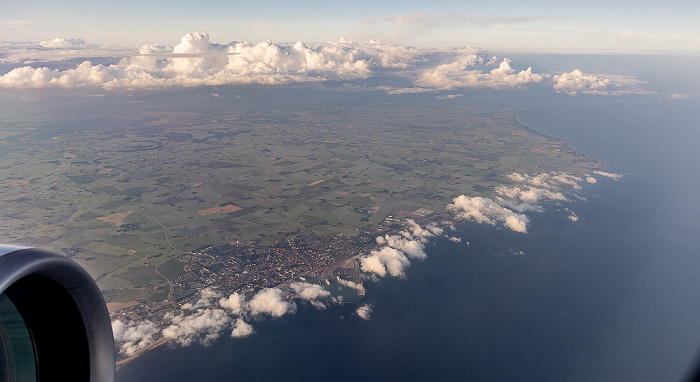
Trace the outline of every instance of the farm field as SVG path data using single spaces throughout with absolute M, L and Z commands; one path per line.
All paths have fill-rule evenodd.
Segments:
M 510 184 L 508 173 L 539 173 L 553 170 L 579 174 L 601 166 L 600 162 L 570 149 L 565 141 L 539 134 L 518 122 L 514 110 L 483 111 L 461 106 L 439 108 L 375 107 L 357 109 L 331 106 L 292 110 L 247 111 L 234 109 L 213 113 L 191 113 L 163 110 L 141 110 L 124 113 L 74 112 L 68 115 L 49 111 L 36 114 L 34 121 L 1 121 L 0 150 L 0 242 L 31 245 L 65 253 L 80 263 L 96 278 L 108 301 L 126 302 L 137 298 L 166 299 L 169 286 L 157 267 L 186 253 L 208 246 L 235 243 L 269 245 L 307 231 L 317 235 L 355 235 L 360 229 L 374 229 L 389 216 L 401 218 L 418 209 L 440 212 L 457 195 L 491 196 L 496 185 Z M 172 262 L 162 268 L 171 278 L 184 271 Z

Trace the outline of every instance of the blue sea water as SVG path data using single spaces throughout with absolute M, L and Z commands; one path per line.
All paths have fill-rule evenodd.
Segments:
M 339 381 L 506 380 L 541 381 L 669 381 L 683 379 L 700 351 L 700 187 L 700 131 L 697 99 L 674 100 L 645 96 L 609 97 L 528 96 L 516 93 L 508 102 L 524 106 L 521 121 L 541 132 L 569 139 L 574 148 L 608 162 L 607 171 L 625 174 L 621 180 L 601 179 L 594 185 L 586 185 L 579 193 L 585 200 L 546 204 L 544 213 L 532 213 L 527 235 L 468 222 L 458 226 L 458 235 L 470 244 L 438 239 L 427 246 L 428 259 L 411 264 L 406 279 L 388 279 L 368 284 L 365 302 L 373 305 L 372 320 L 364 321 L 353 314 L 356 305 L 333 306 L 323 312 L 302 304 L 297 314 L 255 322 L 256 333 L 248 338 L 232 339 L 225 335 L 209 347 L 164 348 L 151 352 L 118 370 L 118 381 L 269 380 Z M 581 217 L 578 222 L 569 221 L 567 207 Z M 467 93 L 460 102 L 470 102 Z

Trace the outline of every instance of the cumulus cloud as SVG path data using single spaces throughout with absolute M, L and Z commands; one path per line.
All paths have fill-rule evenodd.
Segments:
M 151 45 L 143 46 L 137 55 L 122 58 L 118 64 L 104 65 L 85 61 L 73 69 L 61 70 L 45 67 L 35 68 L 26 66 L 14 69 L 0 78 L 0 87 L 13 88 L 78 88 L 91 87 L 114 88 L 155 88 L 171 86 L 188 86 L 238 84 L 271 84 L 328 80 L 342 80 L 366 78 L 377 68 L 403 68 L 414 55 L 409 48 L 380 46 L 375 44 L 342 43 L 306 44 L 301 42 L 286 44 L 235 42 L 225 45 L 210 43 L 208 33 L 190 33 L 182 37 L 181 42 L 173 48 Z
M 526 188 L 514 187 L 500 186 L 495 188 L 495 191 L 500 195 L 513 199 L 520 200 L 526 203 L 536 203 L 542 200 L 566 200 L 566 197 L 560 192 L 530 186 Z M 520 205 L 513 207 L 517 210 L 524 211 L 528 209 L 535 209 L 530 205 Z
M 568 73 L 564 73 L 553 76 L 553 87 L 556 92 L 571 95 L 583 94 L 600 95 L 646 94 L 654 94 L 641 88 L 642 81 L 629 76 L 613 75 L 600 75 L 583 73 L 578 68 Z
M 360 292 L 364 293 L 364 287 L 362 284 L 358 284 L 348 280 L 345 280 L 341 278 L 337 278 L 338 282 L 342 285 L 352 288 Z
M 200 298 L 194 303 L 187 303 L 182 305 L 180 309 L 187 310 L 192 310 L 200 308 L 207 307 L 211 306 L 213 300 L 214 300 L 222 296 L 219 293 L 209 288 L 206 288 L 200 291 Z
M 237 315 L 241 314 L 244 308 L 245 304 L 245 299 L 244 295 L 235 292 L 227 298 L 221 298 L 219 301 L 219 305 L 223 308 L 228 309 L 232 314 Z
M 314 300 L 319 298 L 323 298 L 330 297 L 330 292 L 324 289 L 320 285 L 303 282 L 294 282 L 289 285 L 301 299 L 308 300 Z
M 465 195 L 461 195 L 453 199 L 453 204 L 447 205 L 447 210 L 455 214 L 458 218 L 468 220 L 494 225 L 497 221 L 502 223 L 511 230 L 518 232 L 527 233 L 526 226 L 529 220 L 525 215 L 513 211 L 488 198 L 478 197 L 469 197 Z
M 582 179 L 579 177 L 561 172 L 551 172 L 547 173 L 542 173 L 533 175 L 514 173 L 507 175 L 512 181 L 529 184 L 536 187 L 551 189 L 573 188 L 578 189 L 581 187 L 577 183 Z
M 530 174 L 511 173 L 506 177 L 520 185 L 498 186 L 494 190 L 498 195 L 495 200 L 482 197 L 471 197 L 462 195 L 454 199 L 452 204 L 447 205 L 447 209 L 459 218 L 493 225 L 500 222 L 514 231 L 526 233 L 526 229 L 529 219 L 524 213 L 529 211 L 538 212 L 544 211 L 543 206 L 536 204 L 545 201 L 563 201 L 568 200 L 565 194 L 570 193 L 577 198 L 583 199 L 571 190 L 581 190 L 580 182 L 597 183 L 596 179 L 589 175 L 585 175 L 582 177 L 561 172 L 544 172 L 546 173 Z M 593 170 L 593 174 L 619 179 L 622 175 Z M 573 221 L 579 221 L 578 216 L 567 208 L 569 214 L 568 218 Z
M 411 265 L 409 259 L 417 259 L 422 260 L 428 257 L 425 251 L 425 245 L 430 237 L 439 236 L 443 236 L 444 229 L 440 227 L 435 223 L 431 223 L 423 227 L 412 219 L 406 219 L 404 229 L 396 235 L 387 234 L 376 238 L 377 243 L 383 247 L 372 251 L 360 259 L 361 271 L 383 277 L 387 275 L 398 277 L 405 277 L 405 268 Z
M 643 82 L 629 76 L 589 74 L 577 70 L 559 74 L 535 73 L 531 67 L 515 69 L 509 58 L 489 57 L 484 51 L 467 47 L 455 49 L 417 48 L 376 42 L 361 43 L 342 40 L 335 42 L 278 44 L 268 41 L 253 44 L 249 42 L 213 43 L 207 33 L 190 33 L 183 36 L 178 44 L 172 47 L 154 44 L 135 47 L 90 45 L 80 38 L 61 38 L 30 44 L 0 42 L 0 63 L 21 65 L 0 76 L 0 88 L 25 89 L 44 89 L 49 88 L 72 89 L 89 88 L 124 89 L 207 86 L 234 84 L 278 84 L 329 81 L 352 81 L 389 74 L 391 82 L 363 86 L 353 85 L 340 90 L 383 89 L 389 94 L 421 93 L 466 88 L 513 89 L 541 83 L 547 78 L 555 91 L 566 94 L 653 94 L 642 89 Z M 396 77 L 402 77 L 410 86 L 396 87 Z M 463 96 L 459 94 L 438 95 L 439 100 Z M 671 99 L 685 98 L 685 94 L 674 94 Z M 77 65 L 73 64 L 78 59 L 85 60 Z M 70 59 L 64 65 L 57 62 Z
M 525 202 L 519 202 L 512 200 L 504 199 L 500 197 L 497 197 L 496 200 L 498 203 L 507 208 L 517 212 L 522 213 L 530 211 L 537 212 L 543 212 L 544 210 L 542 206 Z
M 387 274 L 397 277 L 405 277 L 405 268 L 410 266 L 410 262 L 403 252 L 394 248 L 388 247 L 384 247 L 380 249 L 371 251 L 369 255 L 361 258 L 360 262 L 362 271 L 375 274 L 381 277 L 387 276 Z
M 573 211 L 567 208 L 566 211 L 570 212 L 568 217 L 571 221 L 576 222 L 580 219 L 579 218 L 577 214 Z
M 686 99 L 691 97 L 691 94 L 689 93 L 675 93 L 669 95 L 668 98 L 674 100 Z
M 187 315 L 182 314 L 165 316 L 172 321 L 172 324 L 164 329 L 162 333 L 165 338 L 171 339 L 183 346 L 187 346 L 195 342 L 207 345 L 210 344 L 219 337 L 221 331 L 231 323 L 232 319 L 223 309 L 199 309 L 195 314 Z
M 531 67 L 519 72 L 512 68 L 510 59 L 504 58 L 497 67 L 487 71 L 473 68 L 479 64 L 484 64 L 484 57 L 473 52 L 459 57 L 452 62 L 424 71 L 414 83 L 419 86 L 441 89 L 468 88 L 512 88 L 542 81 L 543 75 L 533 73 Z
M 356 315 L 361 318 L 365 320 L 369 320 L 373 311 L 373 308 L 371 304 L 364 304 L 356 309 Z
M 526 184 L 523 186 L 499 186 L 494 189 L 501 197 L 510 198 L 510 200 L 498 199 L 499 203 L 510 209 L 521 213 L 528 211 L 542 212 L 543 210 L 541 206 L 536 205 L 536 203 L 547 200 L 558 200 L 563 201 L 567 199 L 563 193 L 571 189 L 580 189 L 581 187 L 578 183 L 583 179 L 580 177 L 560 172 L 551 172 L 532 175 L 515 173 L 507 175 L 512 181 Z
M 421 259 L 425 259 L 427 256 L 424 251 L 425 245 L 416 240 L 410 240 L 398 235 L 390 235 L 388 234 L 383 237 L 377 237 L 377 243 L 397 249 L 401 251 L 412 258 Z
M 283 300 L 283 291 L 277 288 L 266 288 L 261 290 L 248 302 L 248 306 L 252 314 L 257 315 L 261 315 L 265 314 L 275 317 L 280 317 L 288 313 L 294 313 L 296 309 L 296 305 L 292 302 L 286 301 Z
M 620 174 L 619 174 L 601 171 L 593 171 L 593 173 L 601 176 L 609 178 L 614 180 L 618 180 L 624 176 Z
M 66 48 L 85 47 L 85 41 L 79 38 L 56 38 L 49 41 L 42 41 L 38 44 L 45 48 Z
M 297 306 L 292 302 L 284 301 L 283 291 L 277 288 L 267 288 L 259 291 L 250 301 L 246 303 L 245 295 L 237 292 L 223 298 L 220 293 L 208 288 L 201 291 L 198 300 L 193 303 L 183 304 L 180 311 L 166 314 L 163 318 L 164 329 L 160 330 L 153 322 L 147 320 L 139 322 L 127 323 L 117 319 L 111 323 L 116 344 L 122 354 L 130 356 L 152 344 L 156 338 L 162 337 L 185 347 L 194 343 L 208 345 L 218 338 L 224 330 L 231 329 L 231 337 L 244 337 L 254 333 L 254 328 L 244 319 L 254 316 L 268 315 L 274 317 L 279 317 L 285 314 L 295 312 Z M 330 295 L 330 293 L 316 288 L 312 285 L 299 283 L 295 288 L 303 299 L 312 299 Z M 212 307 L 217 301 L 221 308 Z
M 432 236 L 441 235 L 443 232 L 443 228 L 439 227 L 434 223 L 430 223 L 424 228 L 422 227 L 412 219 L 407 219 L 406 222 L 409 229 L 408 233 L 413 236 L 419 238 L 427 238 Z M 404 233 L 404 236 L 409 237 L 408 235 Z
M 231 337 L 234 338 L 246 337 L 254 333 L 254 329 L 253 326 L 247 323 L 241 318 L 237 318 L 235 322 L 231 333 Z
M 131 356 L 138 351 L 150 345 L 154 342 L 154 338 L 159 332 L 157 328 L 153 322 L 146 320 L 134 323 L 125 323 L 119 319 L 112 322 L 112 328 L 115 341 L 118 344 L 119 352 L 127 356 Z
M 462 200 L 462 209 L 470 209 L 470 213 L 461 212 L 462 216 L 469 219 L 494 225 L 494 220 L 502 220 L 507 227 L 523 233 L 527 222 L 522 218 L 527 219 L 523 213 L 528 211 L 541 212 L 545 209 L 537 204 L 538 202 L 555 200 L 562 201 L 568 200 L 564 193 L 572 189 L 576 190 L 582 187 L 578 184 L 584 179 L 580 177 L 562 172 L 548 172 L 531 175 L 527 174 L 513 173 L 508 175 L 509 180 L 523 185 L 507 186 L 499 186 L 494 189 L 499 196 L 495 201 L 477 200 L 467 203 L 469 198 Z M 587 182 L 596 180 L 587 175 Z M 452 210 L 461 210 L 453 205 Z M 514 215 L 507 211 L 519 213 Z

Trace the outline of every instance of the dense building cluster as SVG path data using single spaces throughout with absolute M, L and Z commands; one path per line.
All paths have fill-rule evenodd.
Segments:
M 235 291 L 264 287 L 271 287 L 288 281 L 298 276 L 329 266 L 365 252 L 375 244 L 373 236 L 362 234 L 354 236 L 338 235 L 320 235 L 305 234 L 289 240 L 277 243 L 271 246 L 261 246 L 254 243 L 224 245 L 210 248 L 182 256 L 179 260 L 186 263 L 184 273 L 176 278 L 173 296 L 175 300 L 185 299 L 207 286 L 216 285 L 222 292 L 231 293 Z

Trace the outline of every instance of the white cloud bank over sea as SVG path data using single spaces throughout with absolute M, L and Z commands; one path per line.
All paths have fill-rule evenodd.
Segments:
M 514 184 L 507 186 L 498 186 L 493 190 L 499 195 L 493 199 L 482 197 L 471 197 L 463 195 L 454 198 L 453 202 L 446 207 L 456 218 L 466 220 L 493 225 L 500 223 L 505 227 L 517 232 L 526 233 L 529 219 L 524 213 L 529 211 L 542 212 L 544 208 L 536 203 L 544 201 L 567 201 L 566 193 L 581 189 L 580 183 L 585 182 L 593 184 L 598 181 L 590 174 L 576 176 L 560 172 L 551 172 L 532 175 L 515 173 L 507 176 Z M 615 180 L 620 179 L 623 175 L 593 170 L 593 174 Z M 568 218 L 573 221 L 578 221 L 579 217 L 571 210 Z
M 255 333 L 254 322 L 269 318 L 278 318 L 297 312 L 298 306 L 294 299 L 307 302 L 316 309 L 326 309 L 328 304 L 341 303 L 340 299 L 330 297 L 331 293 L 319 285 L 305 282 L 293 282 L 287 287 L 278 287 L 236 292 L 226 296 L 212 288 L 201 290 L 196 302 L 183 304 L 178 311 L 166 314 L 160 327 L 150 320 L 127 322 L 117 319 L 112 322 L 113 333 L 118 350 L 122 355 L 131 356 L 163 339 L 170 341 L 181 346 L 196 344 L 209 345 L 227 331 L 232 338 L 246 337 Z M 347 287 L 364 291 L 363 286 L 350 281 L 339 279 L 340 283 Z M 358 317 L 368 321 L 371 308 L 365 308 L 362 314 L 358 313 Z
M 254 326 L 249 322 L 268 317 L 277 318 L 297 312 L 297 304 L 288 300 L 288 294 L 280 288 L 264 288 L 248 296 L 244 293 L 234 293 L 226 297 L 212 289 L 201 290 L 199 299 L 194 303 L 183 304 L 179 312 L 166 314 L 163 320 L 167 325 L 161 330 L 152 322 L 147 320 L 127 323 L 119 319 L 112 321 L 114 337 L 120 353 L 130 356 L 151 345 L 159 338 L 170 340 L 182 346 L 186 346 L 196 343 L 209 345 L 225 331 L 230 331 L 230 335 L 235 338 L 248 336 L 254 333 Z M 302 291 L 301 298 L 312 300 L 324 294 L 320 292 L 314 296 Z M 297 288 L 316 290 L 313 284 L 298 283 Z
M 536 204 L 545 201 L 567 201 L 566 193 L 581 189 L 580 182 L 594 183 L 595 178 L 587 174 L 581 177 L 559 172 L 550 172 L 531 175 L 514 173 L 507 176 L 514 184 L 496 187 L 494 191 L 499 195 L 492 199 L 488 197 L 460 195 L 454 198 L 452 203 L 446 205 L 446 210 L 456 219 L 492 225 L 502 224 L 506 228 L 516 232 L 527 233 L 527 226 L 530 221 L 525 212 L 544 212 L 543 206 Z M 405 269 L 410 266 L 412 260 L 426 260 L 425 243 L 432 237 L 446 237 L 455 242 L 461 242 L 460 238 L 445 236 L 445 229 L 434 224 L 422 228 L 415 221 L 408 219 L 405 228 L 396 235 L 381 236 L 376 239 L 380 247 L 363 256 L 360 260 L 361 270 L 376 278 L 391 276 L 403 278 L 405 274 Z M 622 175 L 594 170 L 595 175 L 618 180 Z M 574 212 L 567 209 L 571 221 L 578 221 L 579 217 Z
M 232 42 L 225 45 L 212 43 L 207 33 L 189 33 L 181 38 L 180 43 L 172 47 L 150 44 L 137 48 L 90 45 L 80 38 L 59 38 L 34 44 L 0 43 L 0 63 L 15 67 L 0 76 L 0 88 L 21 90 L 32 89 L 141 89 L 252 84 L 267 85 L 332 81 L 351 81 L 371 78 L 390 94 L 434 92 L 466 88 L 521 89 L 530 86 L 547 86 L 557 92 L 571 95 L 584 94 L 601 95 L 652 94 L 642 88 L 643 82 L 632 77 L 584 73 L 577 69 L 567 73 L 541 73 L 531 67 L 514 69 L 512 59 L 490 56 L 483 50 L 471 48 L 421 48 L 384 44 L 379 42 L 361 43 L 341 40 L 337 42 L 277 44 L 267 41 L 254 44 L 249 42 Z M 411 85 L 407 87 L 396 87 L 396 80 L 383 83 L 382 78 L 405 77 Z M 58 63 L 63 60 L 79 61 L 81 57 L 86 60 L 72 66 Z

